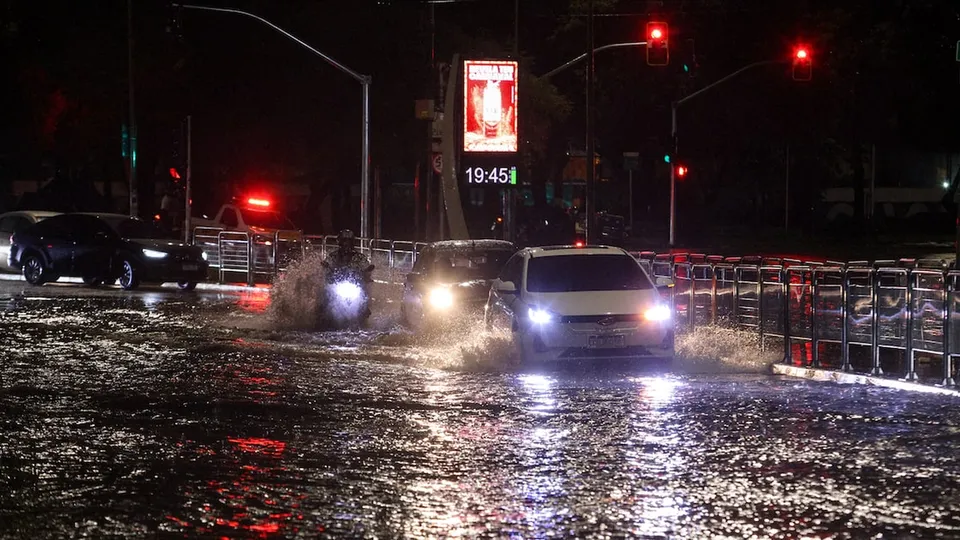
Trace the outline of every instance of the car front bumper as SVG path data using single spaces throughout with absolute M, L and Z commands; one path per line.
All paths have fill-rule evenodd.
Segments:
M 604 328 L 594 324 L 560 323 L 532 324 L 517 334 L 526 359 L 539 361 L 592 360 L 635 358 L 670 358 L 674 356 L 674 329 L 668 324 L 642 322 Z

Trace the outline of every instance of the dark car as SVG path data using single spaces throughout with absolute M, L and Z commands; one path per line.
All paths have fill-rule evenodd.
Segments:
M 111 283 L 119 279 L 121 287 L 128 290 L 136 288 L 142 283 L 177 282 L 181 289 L 192 291 L 200 281 L 206 280 L 208 265 L 200 248 L 164 238 L 162 231 L 151 223 L 124 215 L 64 214 L 48 218 L 13 235 L 8 262 L 11 267 L 21 271 L 28 282 L 35 285 L 56 281 L 61 277 L 80 277 L 88 285 Z
M 405 324 L 417 328 L 439 321 L 449 321 L 460 316 L 481 315 L 487 300 L 491 283 L 499 274 L 504 264 L 517 250 L 512 242 L 497 240 L 452 240 L 432 243 L 425 247 L 418 256 L 412 272 L 407 275 L 404 287 L 401 311 Z

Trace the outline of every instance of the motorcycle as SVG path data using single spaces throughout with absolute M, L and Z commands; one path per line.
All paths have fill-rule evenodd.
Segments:
M 375 267 L 372 264 L 362 271 L 352 267 L 342 267 L 332 268 L 324 261 L 322 265 L 325 271 L 325 300 L 324 304 L 325 318 L 338 327 L 363 325 L 371 316 L 370 301 L 370 290 L 369 285 L 372 281 L 371 274 Z

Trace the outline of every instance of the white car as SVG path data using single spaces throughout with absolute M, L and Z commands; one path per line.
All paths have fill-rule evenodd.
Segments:
M 9 259 L 11 239 L 14 234 L 48 217 L 58 215 L 58 212 L 40 211 L 13 211 L 4 214 L 0 214 L 0 270 L 8 272 L 15 272 L 18 271 L 9 265 L 8 257 Z
M 522 363 L 633 358 L 646 358 L 670 361 L 674 354 L 674 331 L 673 310 L 658 288 L 671 286 L 670 278 L 659 278 L 656 285 L 635 258 L 623 249 L 605 246 L 589 247 L 558 246 L 526 248 L 515 254 L 505 265 L 497 280 L 493 282 L 485 310 L 485 320 L 488 330 L 498 328 L 510 332 L 516 350 Z

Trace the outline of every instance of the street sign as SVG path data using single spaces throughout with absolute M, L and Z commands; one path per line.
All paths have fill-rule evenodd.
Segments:
M 433 155 L 432 164 L 434 172 L 438 174 L 442 174 L 442 154 L 438 153 Z
M 624 152 L 623 157 L 623 164 L 624 170 L 629 171 L 635 171 L 639 169 L 639 152 Z

